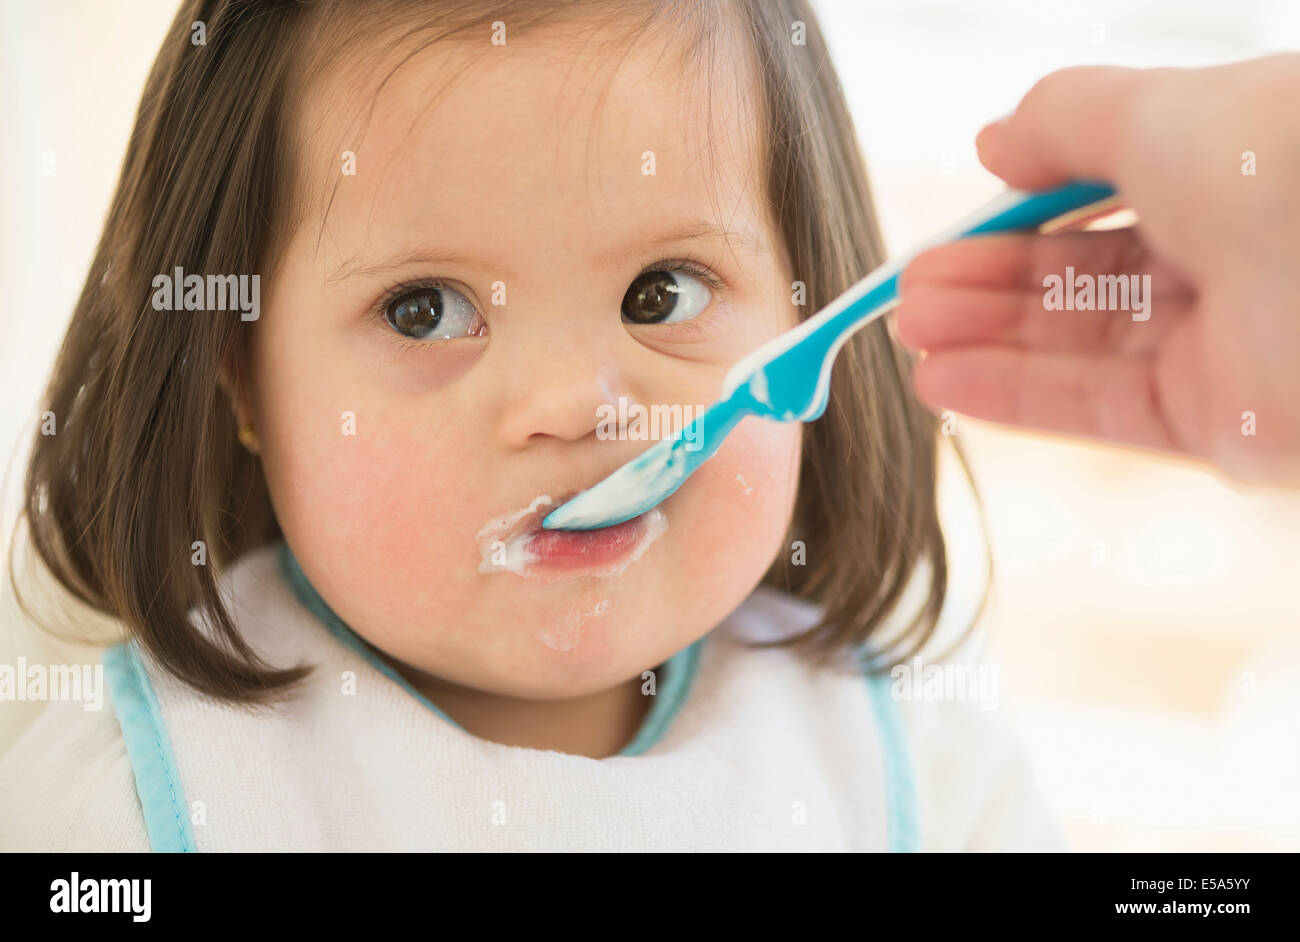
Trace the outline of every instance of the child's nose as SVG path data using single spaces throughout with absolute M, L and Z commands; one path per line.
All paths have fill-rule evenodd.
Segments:
M 618 402 L 619 397 L 631 395 L 624 382 L 624 372 L 612 352 L 589 342 L 570 342 L 566 339 L 533 356 L 514 358 L 507 368 L 506 385 L 497 423 L 497 436 L 506 447 L 519 448 L 540 437 L 576 441 L 593 432 L 600 423 L 601 406 Z

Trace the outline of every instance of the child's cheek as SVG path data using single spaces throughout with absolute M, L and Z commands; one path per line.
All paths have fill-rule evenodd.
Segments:
M 683 487 L 669 504 L 670 533 L 673 537 L 675 581 L 686 593 L 718 600 L 723 617 L 753 588 L 777 554 L 786 551 L 784 541 L 797 492 L 802 426 L 798 423 L 777 423 L 748 417 L 733 431 L 720 450 Z
M 458 549 L 469 545 L 484 519 L 479 504 L 484 487 L 475 448 L 462 423 L 428 417 L 421 421 L 389 402 L 371 402 L 357 395 L 331 402 L 329 391 L 318 389 L 319 399 L 302 401 L 297 421 L 285 422 L 267 470 L 282 527 L 300 561 L 344 620 L 364 629 L 379 624 L 408 624 L 413 612 L 447 609 L 449 599 L 459 599 L 478 576 Z M 301 422 L 304 414 L 315 414 L 319 421 Z

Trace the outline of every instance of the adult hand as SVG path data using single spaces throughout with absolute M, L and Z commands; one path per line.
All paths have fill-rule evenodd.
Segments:
M 1140 220 L 1135 229 L 1048 235 L 996 235 L 956 242 L 918 255 L 903 274 L 895 324 L 901 343 L 928 352 L 915 371 L 915 391 L 925 403 L 986 419 L 1201 458 L 1239 479 L 1254 483 L 1300 485 L 1300 55 L 1287 54 L 1223 66 L 1191 69 L 1072 68 L 1049 75 L 1034 86 L 1011 116 L 983 129 L 975 141 L 982 163 L 1014 188 L 1039 189 L 1073 178 L 1110 180 Z M 1080 275 L 1150 275 L 1147 320 L 1126 311 L 1048 310 L 1044 278 L 1065 276 L 1067 265 Z

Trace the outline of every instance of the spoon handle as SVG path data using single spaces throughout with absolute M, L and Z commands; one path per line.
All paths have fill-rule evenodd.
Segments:
M 915 256 L 934 246 L 972 236 L 997 232 L 1032 230 L 1063 215 L 1112 197 L 1116 191 L 1106 183 L 1075 181 L 1053 189 L 1034 192 L 1008 190 L 950 228 L 924 242 L 905 255 L 892 259 L 861 279 L 814 316 L 763 345 L 734 365 L 724 379 L 722 396 L 725 400 L 742 385 L 749 385 L 761 414 L 777 419 L 810 421 L 822 415 L 827 403 L 830 373 L 836 354 L 851 335 L 897 303 L 900 274 Z

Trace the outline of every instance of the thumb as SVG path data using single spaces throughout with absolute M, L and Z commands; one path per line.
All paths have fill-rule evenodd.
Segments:
M 1116 67 L 1074 67 L 1049 74 L 1034 85 L 1011 115 L 983 128 L 975 140 L 981 163 L 1011 186 L 1022 189 L 1042 189 L 1072 178 L 1117 181 L 1120 165 L 1131 148 L 1129 132 L 1135 99 L 1147 70 Z

